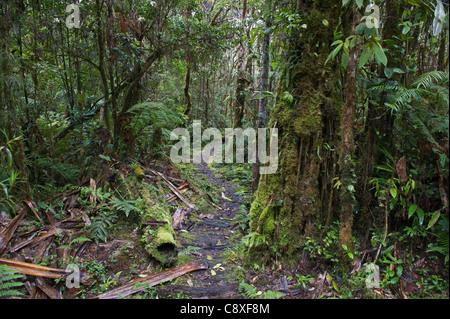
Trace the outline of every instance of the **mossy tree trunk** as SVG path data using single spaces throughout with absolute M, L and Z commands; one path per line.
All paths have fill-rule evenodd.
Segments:
M 244 117 L 245 106 L 246 98 L 246 93 L 245 91 L 249 83 L 246 77 L 246 45 L 243 40 L 238 50 L 238 73 L 236 83 L 235 100 L 234 109 L 233 128 L 242 128 L 242 121 Z M 246 16 L 247 0 L 244 0 L 243 4 L 242 15 L 242 20 L 243 22 Z M 245 33 L 245 30 L 242 31 Z
M 341 138 L 340 171 L 340 182 L 341 180 L 340 195 L 341 206 L 340 209 L 340 217 L 339 248 L 343 256 L 343 260 L 348 260 L 346 250 L 351 248 L 352 244 L 352 231 L 355 196 L 355 188 L 356 178 L 354 170 L 355 161 L 354 160 L 354 135 L 353 131 L 356 102 L 356 84 L 357 62 L 357 46 L 355 45 L 349 51 L 349 62 L 345 74 L 345 102 L 343 106 L 341 120 Z M 351 31 L 351 35 L 355 35 L 355 30 L 356 24 L 360 21 L 356 7 L 356 3 L 353 4 L 353 21 Z
M 274 253 L 282 256 L 284 260 L 295 259 L 301 256 L 302 242 L 305 237 L 319 235 L 318 226 L 323 223 L 328 213 L 331 188 L 333 167 L 336 163 L 325 159 L 336 158 L 331 154 L 339 145 L 336 139 L 339 124 L 341 104 L 337 89 L 337 75 L 331 63 L 323 64 L 331 51 L 330 47 L 333 41 L 333 34 L 338 22 L 341 1 L 316 1 L 303 1 L 303 5 L 297 13 L 303 16 L 307 28 L 301 36 L 297 33 L 293 34 L 288 54 L 297 56 L 298 63 L 280 79 L 275 106 L 272 110 L 270 128 L 276 121 L 279 132 L 279 168 L 276 174 L 261 177 L 255 199 L 251 208 L 251 231 L 264 235 Z M 293 102 L 283 99 L 284 92 L 292 92 Z M 325 143 L 331 147 L 324 148 Z M 289 65 L 288 70 L 293 66 Z
M 271 34 L 269 30 L 272 25 L 272 19 L 270 16 L 265 23 L 265 29 L 262 44 L 261 72 L 260 94 L 264 96 L 259 98 L 258 107 L 258 111 L 257 128 L 266 128 L 267 108 L 268 98 L 266 97 L 269 85 L 269 80 L 270 46 L 270 42 Z M 259 177 L 259 172 L 260 168 L 259 159 L 257 159 L 256 163 L 253 163 L 252 170 L 252 193 L 254 193 L 258 187 Z

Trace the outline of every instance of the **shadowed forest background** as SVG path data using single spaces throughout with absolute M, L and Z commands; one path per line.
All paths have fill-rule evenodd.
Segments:
M 159 288 L 139 288 L 131 298 L 185 298 L 207 296 L 225 298 L 448 298 L 449 224 L 449 55 L 448 0 L 368 0 L 166 0 L 71 0 L 1 0 L 0 11 L 0 298 L 89 298 L 114 296 L 111 289 L 124 286 L 134 278 L 172 269 L 186 271 Z M 275 174 L 259 176 L 260 163 L 228 164 L 174 164 L 168 155 L 175 142 L 170 135 L 175 128 L 192 129 L 193 120 L 201 120 L 203 128 L 278 128 L 278 169 Z M 74 262 L 84 273 L 81 288 L 66 288 L 64 269 Z M 80 10 L 80 27 L 68 28 L 69 4 L 76 4 Z M 60 271 L 51 278 L 41 266 Z

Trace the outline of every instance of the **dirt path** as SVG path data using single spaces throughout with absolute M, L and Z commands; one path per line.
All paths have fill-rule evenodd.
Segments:
M 214 213 L 208 214 L 200 214 L 194 221 L 193 225 L 189 227 L 186 236 L 178 236 L 183 248 L 192 247 L 197 247 L 193 255 L 203 259 L 210 265 L 209 269 L 195 272 L 189 275 L 185 285 L 167 285 L 158 290 L 163 294 L 168 294 L 175 296 L 182 292 L 182 297 L 195 298 L 217 299 L 236 298 L 241 297 L 238 291 L 239 284 L 232 274 L 232 270 L 235 265 L 224 260 L 223 254 L 227 249 L 232 248 L 237 243 L 231 237 L 237 230 L 233 227 L 235 223 L 232 220 L 235 216 L 243 200 L 241 196 L 235 194 L 237 186 L 223 177 L 216 177 L 205 163 L 197 164 L 197 170 L 196 175 L 204 175 L 210 183 L 216 187 L 229 200 L 222 197 L 221 198 Z

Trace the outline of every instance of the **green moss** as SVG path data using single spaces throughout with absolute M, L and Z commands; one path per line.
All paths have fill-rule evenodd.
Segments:
M 266 219 L 265 226 L 265 233 L 268 234 L 272 234 L 274 232 L 275 228 L 275 224 L 273 214 Z
M 143 224 L 147 221 L 165 221 L 167 224 L 160 226 L 146 226 L 142 238 L 146 252 L 165 266 L 173 264 L 177 259 L 177 250 L 179 245 L 176 239 L 176 235 L 172 226 L 171 215 L 169 207 L 165 205 L 163 199 L 158 199 L 158 190 L 147 184 L 143 183 L 141 184 L 140 192 L 142 200 L 139 207 L 144 213 L 141 219 L 141 224 Z
M 297 116 L 293 123 L 294 129 L 297 134 L 305 136 L 308 136 L 322 129 L 322 113 L 320 109 L 319 99 L 316 95 L 308 104 L 299 106 L 300 110 L 300 116 Z

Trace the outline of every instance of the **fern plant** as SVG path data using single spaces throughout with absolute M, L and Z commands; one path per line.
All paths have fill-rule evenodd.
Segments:
M 22 295 L 22 292 L 16 289 L 24 285 L 25 284 L 17 279 L 23 279 L 23 275 L 5 265 L 0 265 L 0 299 L 4 299 L 16 296 Z
M 116 197 L 111 200 L 112 205 L 115 209 L 124 213 L 127 218 L 130 214 L 134 212 L 138 214 L 142 214 L 142 210 L 136 205 L 138 204 L 140 200 L 122 200 Z
M 19 172 L 15 171 L 13 165 L 13 156 L 12 151 L 13 147 L 13 143 L 20 139 L 22 137 L 17 137 L 11 140 L 10 141 L 5 131 L 1 130 L 6 140 L 6 144 L 0 146 L 0 209 L 11 213 L 15 211 L 14 205 L 15 205 L 16 198 L 12 195 L 12 191 L 18 181 Z
M 145 103 L 136 104 L 127 111 L 132 121 L 129 126 L 137 137 L 137 144 L 142 156 L 149 155 L 147 154 L 143 154 L 152 151 L 156 154 L 162 153 L 162 138 L 169 140 L 171 131 L 175 128 L 183 124 L 185 120 L 185 116 L 178 110 L 173 110 L 166 104 L 159 102 L 143 102 Z
M 93 222 L 89 226 L 88 230 L 89 232 L 96 242 L 102 241 L 107 242 L 109 236 L 110 230 L 117 219 L 116 215 L 109 208 L 105 208 L 100 210 L 98 215 L 95 217 Z
M 449 251 L 450 247 L 449 232 L 449 222 L 448 218 L 444 217 L 438 222 L 438 229 L 436 233 L 435 234 L 437 238 L 436 243 L 430 244 L 429 245 L 427 251 L 428 252 L 437 252 L 442 254 L 445 258 L 444 260 L 445 264 L 447 264 L 449 260 Z
M 179 256 L 187 256 L 194 252 L 196 252 L 202 249 L 201 247 L 188 246 L 177 254 L 179 254 Z
M 257 290 L 253 285 L 245 283 L 243 280 L 239 285 L 238 289 L 244 298 L 251 299 L 278 299 L 286 295 L 284 293 L 269 290 L 264 292 L 258 291 Z

